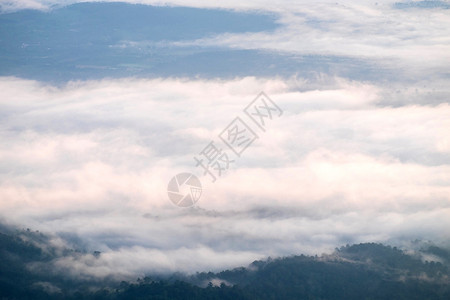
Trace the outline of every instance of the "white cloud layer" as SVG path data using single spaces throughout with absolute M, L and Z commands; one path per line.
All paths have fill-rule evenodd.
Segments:
M 283 79 L 250 77 L 231 80 L 130 79 L 72 82 L 60 87 L 9 77 L 0 79 L 0 196 L 0 216 L 5 222 L 56 234 L 73 233 L 85 240 L 89 249 L 104 252 L 97 260 L 88 256 L 58 260 L 55 264 L 63 271 L 70 265 L 86 276 L 101 276 L 116 273 L 126 276 L 148 272 L 193 271 L 225 268 L 242 265 L 263 257 L 303 253 L 320 253 L 345 243 L 371 241 L 387 241 L 395 243 L 416 239 L 428 239 L 438 242 L 448 241 L 450 224 L 450 104 L 443 102 L 431 105 L 414 103 L 390 96 L 394 93 L 387 87 L 324 76 L 319 83 L 299 78 Z M 212 140 L 219 144 L 218 134 L 260 91 L 264 90 L 284 111 L 283 116 L 269 124 L 269 128 L 235 163 L 225 175 L 213 183 L 195 165 L 193 157 Z M 180 172 L 192 172 L 200 176 L 205 190 L 196 208 L 180 209 L 172 205 L 166 194 L 168 179 Z M 416 93 L 416 98 L 424 100 L 429 95 L 427 90 Z

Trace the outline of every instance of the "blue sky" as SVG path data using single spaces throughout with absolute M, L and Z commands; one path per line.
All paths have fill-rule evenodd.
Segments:
M 0 37 L 0 220 L 7 224 L 36 229 L 53 235 L 52 243 L 64 247 L 81 240 L 86 249 L 103 251 L 96 261 L 90 256 L 70 257 L 51 262 L 62 272 L 75 272 L 90 276 L 131 276 L 152 272 L 217 270 L 247 264 L 258 258 L 304 253 L 316 255 L 343 244 L 372 241 L 404 246 L 417 239 L 448 246 L 450 206 L 450 108 L 449 104 L 450 18 L 447 2 L 385 2 L 353 1 L 337 2 L 209 1 L 184 1 L 124 3 L 85 3 L 41 1 L 1 1 Z M 275 120 L 215 184 L 196 167 L 193 158 L 212 140 L 219 142 L 218 134 L 263 90 L 283 109 L 283 116 Z M 188 171 L 199 175 L 205 190 L 194 208 L 179 209 L 167 198 L 167 184 L 174 174 Z

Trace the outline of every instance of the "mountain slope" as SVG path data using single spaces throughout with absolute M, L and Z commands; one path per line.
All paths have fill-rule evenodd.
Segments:
M 199 273 L 192 275 L 173 274 L 169 277 L 148 277 L 132 282 L 120 282 L 103 278 L 91 281 L 67 275 L 63 275 L 52 270 L 52 262 L 62 257 L 85 255 L 89 253 L 68 249 L 59 249 L 51 244 L 50 239 L 41 233 L 25 230 L 16 232 L 0 233 L 0 296 L 4 299 L 450 299 L 450 273 L 447 263 L 449 251 L 432 245 L 410 256 L 398 248 L 378 244 L 369 243 L 342 247 L 330 255 L 314 256 L 295 256 L 254 262 L 248 266 L 216 273 Z M 442 262 L 425 262 L 420 259 L 421 254 L 427 255 L 431 254 Z

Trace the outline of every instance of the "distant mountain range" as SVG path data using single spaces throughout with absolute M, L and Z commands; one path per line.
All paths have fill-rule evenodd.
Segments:
M 379 80 L 381 73 L 385 79 L 390 73 L 366 62 L 353 58 L 338 56 L 306 55 L 296 55 L 256 49 L 243 49 L 212 45 L 196 44 L 196 40 L 215 37 L 224 34 L 233 34 L 270 31 L 276 31 L 281 25 L 277 23 L 277 15 L 258 12 L 241 12 L 213 9 L 205 9 L 182 7 L 160 7 L 119 3 L 78 3 L 44 12 L 35 10 L 24 10 L 12 13 L 0 14 L 0 76 L 12 76 L 56 83 L 74 80 L 133 77 L 174 77 L 233 78 L 237 76 L 292 76 L 296 74 L 308 77 L 323 73 L 352 78 Z
M 89 255 L 86 251 L 75 249 L 62 249 L 51 245 L 49 237 L 41 233 L 28 230 L 13 231 L 3 228 L 0 238 L 0 299 L 7 299 L 450 299 L 450 250 L 428 245 L 410 255 L 397 248 L 373 243 L 368 243 L 341 247 L 331 254 L 318 256 L 295 256 L 255 261 L 248 266 L 215 273 L 211 272 L 192 275 L 176 274 L 162 276 L 152 275 L 131 281 L 121 281 L 110 278 L 82 278 L 61 274 L 52 269 L 52 261 L 58 258 L 85 255 Z M 93 252 L 92 257 L 102 256 L 101 252 Z M 423 260 L 432 257 L 432 261 Z

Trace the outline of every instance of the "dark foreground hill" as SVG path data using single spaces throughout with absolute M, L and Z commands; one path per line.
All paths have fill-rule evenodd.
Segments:
M 61 256 L 69 256 L 84 255 L 81 252 L 69 249 L 58 249 L 50 245 L 45 235 L 31 231 L 9 232 L 0 233 L 0 299 L 450 299 L 450 274 L 449 270 L 450 254 L 448 250 L 429 245 L 411 256 L 394 247 L 370 243 L 342 247 L 330 255 L 314 256 L 295 256 L 254 262 L 248 266 L 218 273 L 200 273 L 190 276 L 175 274 L 169 277 L 147 277 L 131 282 L 119 282 L 105 278 L 93 280 L 79 279 L 52 272 L 51 262 Z M 433 262 L 423 261 L 423 255 L 435 258 Z

